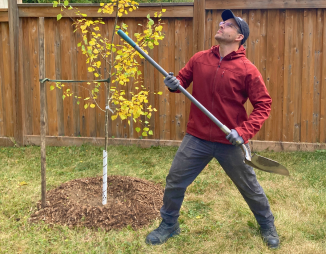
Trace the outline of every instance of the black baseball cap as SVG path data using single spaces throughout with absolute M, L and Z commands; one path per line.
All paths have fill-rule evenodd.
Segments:
M 244 36 L 243 40 L 241 41 L 241 45 L 243 45 L 247 39 L 250 33 L 248 24 L 240 17 L 236 17 L 231 10 L 228 9 L 223 11 L 221 16 L 223 20 L 224 21 L 232 18 L 235 19 L 235 20 L 239 27 L 241 32 Z

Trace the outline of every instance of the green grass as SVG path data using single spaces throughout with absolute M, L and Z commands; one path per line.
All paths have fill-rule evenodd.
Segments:
M 135 232 L 129 227 L 116 231 L 105 232 L 81 228 L 72 229 L 59 225 L 51 226 L 43 223 L 31 224 L 27 220 L 36 208 L 36 203 L 40 198 L 40 147 L 24 147 L 22 148 L 0 148 L 0 253 L 201 253 L 302 253 L 306 254 L 326 253 L 326 151 L 285 153 L 264 152 L 259 154 L 280 162 L 290 169 L 291 178 L 257 171 L 257 176 L 269 199 L 282 244 L 279 250 L 271 251 L 262 243 L 256 221 L 241 196 L 215 160 L 211 162 L 188 189 L 181 213 L 180 220 L 182 231 L 181 235 L 171 239 L 166 244 L 159 246 L 147 246 L 144 242 L 146 235 L 159 225 L 159 218 L 149 226 Z M 177 147 L 154 147 L 145 149 L 133 146 L 110 146 L 108 152 L 108 169 L 111 174 L 137 177 L 153 181 L 163 186 Z M 47 190 L 52 189 L 69 180 L 87 177 L 100 176 L 102 169 L 102 147 L 83 146 L 81 147 L 47 147 Z

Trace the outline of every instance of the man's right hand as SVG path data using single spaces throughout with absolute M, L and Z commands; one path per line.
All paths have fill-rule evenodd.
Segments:
M 168 76 L 165 77 L 164 82 L 165 84 L 170 90 L 175 91 L 177 90 L 180 84 L 179 80 L 175 77 L 173 72 L 170 72 Z

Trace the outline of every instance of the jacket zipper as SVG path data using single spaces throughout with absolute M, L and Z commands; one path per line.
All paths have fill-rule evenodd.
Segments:
M 219 62 L 214 78 L 213 83 L 212 99 L 212 109 L 213 111 L 214 101 L 214 97 L 215 85 L 215 81 L 217 74 L 218 71 L 220 67 L 221 61 L 220 59 Z M 212 141 L 212 122 L 211 120 L 210 129 L 210 141 Z

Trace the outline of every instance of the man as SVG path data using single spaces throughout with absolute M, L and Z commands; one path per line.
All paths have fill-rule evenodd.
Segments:
M 164 243 L 171 237 L 180 233 L 178 218 L 186 189 L 195 179 L 207 164 L 215 157 L 227 174 L 237 187 L 253 213 L 260 227 L 263 240 L 272 248 L 278 248 L 279 240 L 274 224 L 274 218 L 264 191 L 258 182 L 253 168 L 244 163 L 244 155 L 239 145 L 245 144 L 249 150 L 248 141 L 258 132 L 270 113 L 272 101 L 260 73 L 254 65 L 246 58 L 244 44 L 249 35 L 249 26 L 242 18 L 236 16 L 229 10 L 225 10 L 222 14 L 222 19 L 215 37 L 219 45 L 207 50 L 196 53 L 175 78 L 172 73 L 165 78 L 164 82 L 171 92 L 180 92 L 176 89 L 180 85 L 186 88 L 193 82 L 193 96 L 225 125 L 231 129 L 231 133 L 227 136 L 206 116 L 192 103 L 186 134 L 176 154 L 166 180 L 166 186 L 163 199 L 163 205 L 160 211 L 163 219 L 159 227 L 150 233 L 146 238 L 146 243 L 153 245 Z M 243 104 L 249 99 L 254 109 L 248 118 Z

